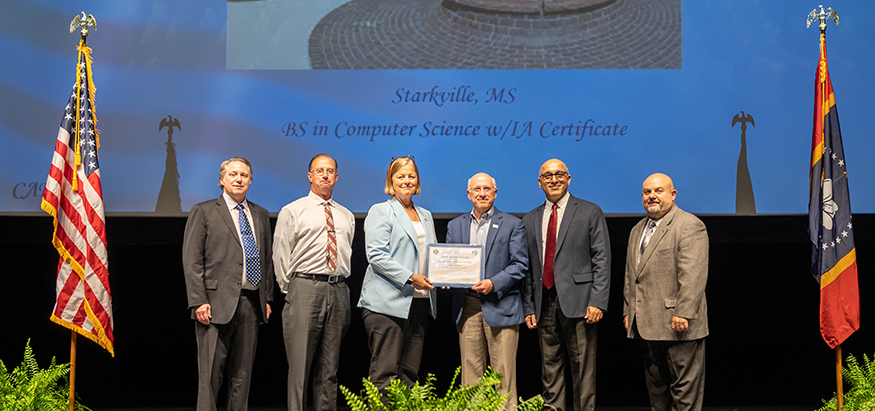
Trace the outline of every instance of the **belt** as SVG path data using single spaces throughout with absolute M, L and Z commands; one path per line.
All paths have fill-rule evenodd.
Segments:
M 295 278 L 309 279 L 318 281 L 327 282 L 330 284 L 340 283 L 345 281 L 345 277 L 341 275 L 314 274 L 299 273 L 296 272 L 294 275 Z
M 259 290 L 258 290 L 241 289 L 241 295 L 249 297 L 259 297 Z

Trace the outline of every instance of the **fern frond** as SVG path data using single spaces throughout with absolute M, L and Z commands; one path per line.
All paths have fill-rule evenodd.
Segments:
M 26 345 L 22 365 L 23 369 L 28 377 L 32 377 L 39 371 L 39 367 L 35 358 L 33 354 L 32 349 L 30 345 L 30 339 L 28 339 Z
M 850 355 L 845 359 L 846 366 L 842 368 L 842 374 L 844 379 L 851 388 L 843 395 L 843 403 L 842 411 L 870 411 L 875 410 L 875 365 L 871 359 L 864 353 L 862 366 L 854 355 Z M 827 401 L 823 401 L 823 406 L 817 411 L 836 411 L 838 401 L 835 392 L 833 398 Z
M 509 394 L 501 395 L 498 391 L 503 376 L 490 368 L 478 382 L 463 387 L 457 384 L 461 368 L 457 369 L 446 395 L 442 398 L 437 396 L 435 387 L 436 377 L 430 373 L 423 382 L 417 382 L 410 388 L 398 379 L 394 379 L 385 390 L 380 390 L 368 379 L 364 379 L 363 393 L 358 395 L 341 386 L 341 391 L 352 411 L 495 411 L 504 410 L 504 406 Z M 544 402 L 540 395 L 524 401 L 520 397 L 520 403 L 516 411 L 541 411 Z
M 346 401 L 348 406 L 350 407 L 351 411 L 369 411 L 365 403 L 361 397 L 351 392 L 349 389 L 342 385 L 338 386 Z

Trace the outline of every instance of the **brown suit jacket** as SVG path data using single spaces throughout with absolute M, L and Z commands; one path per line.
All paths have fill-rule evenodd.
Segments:
M 674 205 L 661 221 L 638 262 L 638 256 L 642 233 L 649 218 L 642 219 L 631 231 L 627 250 L 624 289 L 624 315 L 629 317 L 627 337 L 656 341 L 683 341 L 703 338 L 709 334 L 705 293 L 708 271 L 709 240 L 705 226 L 698 218 Z M 672 316 L 678 316 L 689 320 L 689 329 L 684 332 L 676 332 L 671 329 Z

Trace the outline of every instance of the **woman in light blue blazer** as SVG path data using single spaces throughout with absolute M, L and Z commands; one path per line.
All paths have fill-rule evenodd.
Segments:
M 413 204 L 412 197 L 420 192 L 419 172 L 412 155 L 393 159 L 386 173 L 385 192 L 392 196 L 388 201 L 372 206 L 365 220 L 366 254 L 369 263 L 364 278 L 359 302 L 372 356 L 369 369 L 370 380 L 383 391 L 393 379 L 399 378 L 410 387 L 417 381 L 429 312 L 436 318 L 436 294 L 430 280 L 423 275 L 426 243 L 437 243 L 431 212 Z

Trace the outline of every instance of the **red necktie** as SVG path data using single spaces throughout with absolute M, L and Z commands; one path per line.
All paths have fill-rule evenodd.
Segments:
M 543 277 L 543 284 L 547 289 L 551 289 L 554 285 L 554 262 L 556 245 L 557 231 L 557 204 L 553 204 L 548 226 L 547 231 L 547 236 L 545 248 L 545 259 Z
M 328 231 L 327 253 L 328 259 L 328 271 L 332 272 L 336 269 L 337 259 L 336 240 L 333 216 L 330 207 L 330 202 L 325 202 L 323 203 L 326 216 L 326 220 Z

